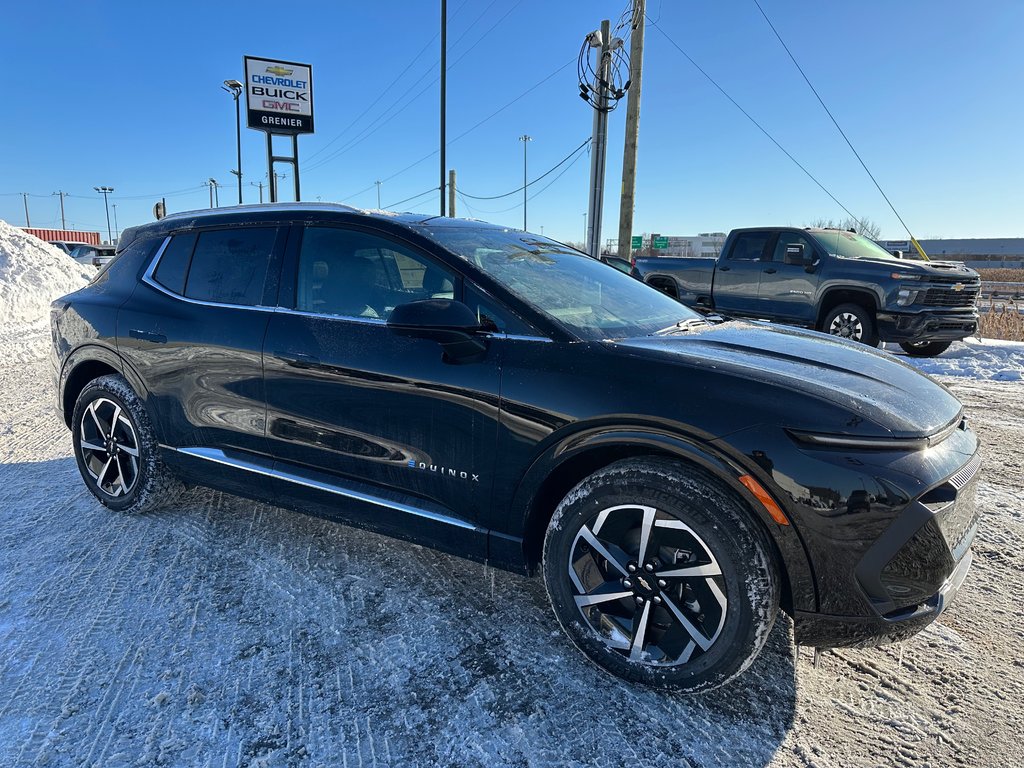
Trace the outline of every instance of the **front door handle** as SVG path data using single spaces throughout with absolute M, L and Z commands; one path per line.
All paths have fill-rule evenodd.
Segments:
M 318 357 L 304 353 L 296 352 L 274 351 L 273 357 L 286 363 L 291 366 L 299 368 L 312 368 L 320 366 L 320 361 Z
M 730 271 L 731 267 L 727 266 L 720 266 L 719 268 L 718 266 L 718 271 L 723 272 Z
M 155 343 L 167 343 L 167 338 L 165 335 L 153 332 L 137 329 L 129 329 L 129 337 L 135 339 L 147 341 Z
M 767 274 L 774 274 L 778 271 L 774 268 L 767 268 L 762 271 Z

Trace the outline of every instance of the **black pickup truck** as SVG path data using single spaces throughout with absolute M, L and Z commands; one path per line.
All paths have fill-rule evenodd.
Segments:
M 732 230 L 718 258 L 640 258 L 635 266 L 640 279 L 695 308 L 713 309 L 727 316 L 762 319 L 802 326 L 878 346 L 879 341 L 898 342 L 909 355 L 925 357 L 941 354 L 954 341 L 974 334 L 978 326 L 977 297 L 981 287 L 978 273 L 957 262 L 914 261 L 894 256 L 866 237 L 848 231 L 833 229 L 767 227 Z

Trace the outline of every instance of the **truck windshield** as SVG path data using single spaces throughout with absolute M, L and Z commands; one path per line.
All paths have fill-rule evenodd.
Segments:
M 810 234 L 830 253 L 846 258 L 865 259 L 880 259 L 895 260 L 896 257 L 868 238 L 848 231 L 831 230 L 808 230 Z
M 522 231 L 448 226 L 427 224 L 424 228 L 431 237 L 448 249 L 473 264 L 522 300 L 568 328 L 581 338 L 595 340 L 649 335 L 686 320 L 699 319 L 699 315 L 659 291 L 612 267 L 558 242 Z

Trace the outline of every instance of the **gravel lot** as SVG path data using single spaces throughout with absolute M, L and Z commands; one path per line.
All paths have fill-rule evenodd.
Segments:
M 1020 596 L 1024 591 L 1024 459 L 1024 383 L 948 379 L 986 445 L 981 495 L 987 513 L 975 547 L 976 563 L 961 594 L 941 622 L 903 646 L 826 653 L 814 668 L 811 651 L 791 648 L 789 621 L 781 617 L 761 658 L 739 682 L 707 696 L 690 698 L 634 688 L 598 672 L 557 631 L 539 583 L 421 548 L 219 493 L 193 490 L 169 509 L 139 517 L 118 516 L 94 503 L 76 473 L 67 432 L 50 408 L 49 370 L 43 361 L 0 365 L 0 765 L 375 766 L 716 766 L 1011 766 L 1024 764 L 1024 636 Z

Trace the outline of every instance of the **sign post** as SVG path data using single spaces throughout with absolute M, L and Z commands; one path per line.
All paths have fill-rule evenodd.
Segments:
M 278 193 L 274 167 L 275 162 L 285 162 L 293 166 L 295 200 L 300 201 L 300 182 L 297 135 L 314 131 L 311 65 L 248 56 L 244 56 L 247 126 L 251 129 L 263 131 L 267 139 L 268 174 L 271 202 L 277 202 Z M 273 150 L 274 135 L 291 137 L 292 156 L 275 156 Z

